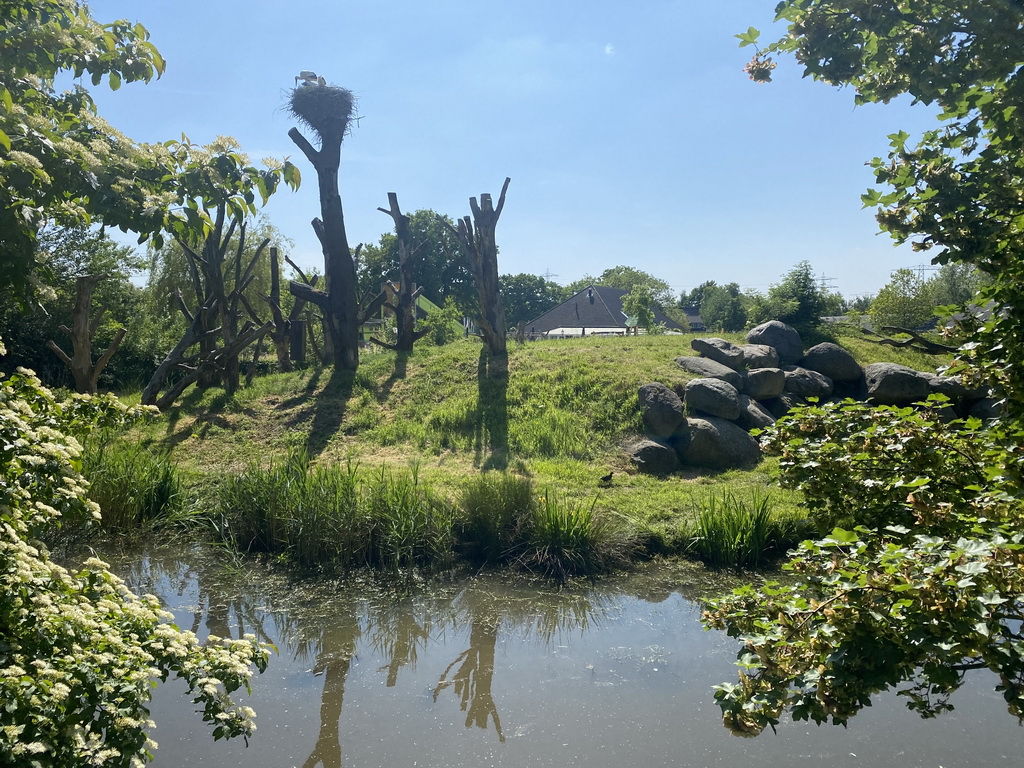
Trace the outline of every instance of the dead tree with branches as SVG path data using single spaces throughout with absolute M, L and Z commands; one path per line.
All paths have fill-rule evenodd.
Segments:
M 376 338 L 370 339 L 375 343 L 384 347 L 401 351 L 412 351 L 414 343 L 429 332 L 426 328 L 417 331 L 415 327 L 416 301 L 422 293 L 422 288 L 416 288 L 414 280 L 415 267 L 425 247 L 425 242 L 413 246 L 409 217 L 401 213 L 396 193 L 388 193 L 389 209 L 377 208 L 382 212 L 389 215 L 393 219 L 397 239 L 399 263 L 399 283 L 397 291 L 388 292 L 388 300 L 383 304 L 395 314 L 397 342 L 392 345 Z
M 80 276 L 76 278 L 76 303 L 73 313 L 72 326 L 61 325 L 60 329 L 70 336 L 72 345 L 72 352 L 70 356 L 53 340 L 47 341 L 47 347 L 53 351 L 57 357 L 71 369 L 77 391 L 81 393 L 96 394 L 99 376 L 119 346 L 126 333 L 124 328 L 119 329 L 105 352 L 94 363 L 92 359 L 92 343 L 106 310 L 103 306 L 91 318 L 92 295 L 97 284 L 110 276 L 106 274 Z
M 497 261 L 496 226 L 503 208 L 510 178 L 505 178 L 497 206 L 493 206 L 491 194 L 481 193 L 479 205 L 475 197 L 470 198 L 472 217 L 466 216 L 459 220 L 456 228 L 442 218 L 437 217 L 458 239 L 463 254 L 473 275 L 480 307 L 478 321 L 483 338 L 489 350 L 491 359 L 488 369 L 490 375 L 504 375 L 507 371 L 507 336 L 506 318 L 500 291 Z

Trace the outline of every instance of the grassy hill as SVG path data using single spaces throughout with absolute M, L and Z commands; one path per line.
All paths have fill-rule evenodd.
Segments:
M 221 391 L 192 392 L 160 419 L 142 428 L 132 436 L 155 449 L 166 450 L 192 487 L 200 490 L 255 466 L 267 468 L 301 448 L 316 466 L 352 465 L 367 471 L 414 468 L 419 480 L 444 497 L 456 499 L 469 478 L 493 469 L 530 478 L 538 491 L 549 490 L 574 503 L 592 505 L 596 513 L 628 521 L 653 550 L 678 551 L 690 535 L 696 514 L 730 494 L 743 500 L 769 494 L 774 516 L 800 517 L 796 494 L 773 487 L 778 465 L 770 458 L 753 471 L 714 473 L 692 469 L 664 479 L 634 473 L 624 455 L 622 444 L 642 431 L 636 392 L 642 384 L 657 380 L 671 387 L 692 377 L 673 363 L 676 356 L 692 354 L 689 335 L 640 337 L 594 337 L 532 343 L 511 348 L 508 383 L 481 378 L 480 342 L 468 339 L 441 347 L 423 346 L 407 356 L 388 351 L 365 355 L 355 375 L 320 368 L 261 377 L 229 399 Z M 882 359 L 933 370 L 937 359 L 845 338 L 839 340 L 864 364 Z M 599 487 L 599 478 L 614 471 L 611 487 Z

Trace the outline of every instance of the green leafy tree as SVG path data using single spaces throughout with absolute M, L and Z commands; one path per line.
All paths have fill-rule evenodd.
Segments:
M 919 250 L 937 249 L 934 262 L 971 264 L 991 277 L 979 296 L 1000 308 L 977 331 L 961 356 L 996 382 L 1005 396 L 1000 419 L 946 423 L 944 414 L 840 404 L 801 410 L 778 425 L 767 445 L 779 453 L 784 482 L 803 489 L 810 514 L 822 522 L 849 521 L 817 541 L 804 542 L 788 565 L 797 582 L 748 588 L 715 604 L 707 614 L 708 623 L 744 640 L 739 683 L 720 686 L 716 695 L 729 728 L 752 735 L 787 714 L 817 722 L 845 723 L 879 691 L 899 687 L 911 708 L 929 717 L 951 708 L 949 698 L 970 670 L 990 669 L 1012 715 L 1024 715 L 1024 561 L 1024 490 L 1020 446 L 1024 440 L 1024 212 L 1024 115 L 1020 111 L 1023 91 L 1024 5 L 993 0 L 897 2 L 786 0 L 777 6 L 777 18 L 788 26 L 785 35 L 756 54 L 746 70 L 755 81 L 771 80 L 773 53 L 792 53 L 812 79 L 853 87 L 857 103 L 884 102 L 904 93 L 939 110 L 940 127 L 925 132 L 915 143 L 905 131 L 891 136 L 889 157 L 872 161 L 877 181 L 888 189 L 867 191 L 863 203 L 879 207 L 878 221 L 899 242 L 913 242 Z M 757 44 L 756 29 L 738 36 L 742 45 Z
M 916 273 L 908 269 L 901 269 L 892 273 L 890 280 L 879 292 L 871 304 L 869 312 L 872 322 L 876 327 L 891 326 L 912 330 L 921 327 L 934 317 L 934 305 L 926 284 Z
M 423 287 L 423 296 L 441 306 L 450 296 L 465 315 L 473 315 L 477 310 L 477 297 L 472 277 L 459 254 L 457 241 L 450 231 L 438 221 L 438 214 L 428 208 L 409 214 L 409 231 L 414 248 L 422 245 L 416 271 L 418 285 Z M 375 245 L 365 246 L 361 251 L 358 272 L 360 295 L 378 291 L 385 280 L 399 280 L 398 241 L 394 233 L 384 233 Z
M 224 203 L 231 212 L 255 212 L 257 195 L 265 202 L 282 180 L 294 186 L 299 182 L 298 171 L 288 162 L 261 169 L 246 165 L 236 152 L 226 151 L 213 156 L 197 155 L 187 139 L 155 145 L 136 144 L 100 119 L 87 89 L 76 85 L 71 91 L 57 92 L 54 82 L 61 73 L 90 77 L 94 86 L 104 81 L 115 91 L 125 82 L 148 81 L 164 71 L 164 62 L 142 25 L 119 21 L 103 25 L 93 19 L 86 4 L 73 0 L 13 0 L 0 9 L 0 97 L 5 108 L 0 113 L 0 288 L 11 287 L 20 303 L 30 303 L 37 267 L 37 234 L 49 221 L 64 225 L 96 221 L 140 234 L 140 241 L 153 237 L 159 246 L 164 234 L 205 233 L 213 224 L 205 211 Z
M 148 375 L 152 362 L 146 333 L 143 291 L 133 284 L 132 276 L 144 266 L 144 261 L 132 248 L 117 244 L 100 232 L 79 225 L 71 227 L 49 227 L 39 234 L 40 261 L 46 264 L 49 275 L 46 286 L 36 294 L 47 306 L 20 307 L 12 298 L 11 289 L 0 291 L 0 325 L 3 329 L 7 355 L 0 360 L 0 370 L 12 374 L 19 366 L 31 369 L 51 386 L 73 387 L 70 371 L 45 345 L 52 340 L 64 344 L 68 338 L 60 326 L 70 325 L 76 298 L 76 276 L 106 274 L 107 278 L 96 285 L 93 302 L 97 312 L 104 310 L 95 329 L 94 343 L 97 348 L 107 349 L 120 328 L 127 328 L 125 339 L 103 372 L 101 382 L 104 387 L 116 387 L 127 381 L 135 382 Z
M 711 283 L 701 287 L 701 301 L 699 305 L 701 318 L 708 330 L 727 332 L 735 332 L 743 330 L 747 321 L 746 311 L 738 283 L 730 283 L 724 286 Z
M 210 637 L 204 646 L 193 633 L 178 630 L 154 597 L 135 597 L 104 563 L 92 557 L 75 570 L 54 563 L 42 539 L 59 527 L 99 519 L 100 509 L 86 497 L 87 483 L 79 472 L 81 447 L 72 434 L 81 436 L 93 426 L 125 426 L 141 415 L 141 409 L 128 409 L 112 397 L 77 397 L 68 401 L 58 400 L 31 373 L 23 372 L 0 380 L 0 602 L 0 764 L 52 768 L 89 765 L 138 766 L 151 757 L 149 703 L 154 682 L 172 675 L 184 679 L 203 720 L 212 726 L 214 738 L 248 736 L 254 730 L 252 709 L 233 705 L 229 694 L 248 686 L 252 666 L 264 670 L 269 652 L 250 635 L 240 640 Z
M 547 280 L 541 276 L 523 273 L 512 275 L 501 275 L 500 280 L 501 292 L 510 329 L 516 327 L 519 322 L 529 322 L 562 302 L 565 296 L 563 288 L 557 284 Z
M 802 330 L 807 330 L 819 324 L 821 316 L 826 314 L 827 305 L 826 292 L 822 290 L 815 278 L 809 261 L 802 261 L 786 274 L 779 283 L 771 285 L 766 295 L 755 293 L 749 295 L 748 320 L 755 325 L 771 320 L 779 320 Z
M 983 287 L 989 283 L 987 276 L 971 264 L 951 262 L 942 265 L 932 277 L 927 280 L 925 288 L 934 306 L 965 306 L 972 302 Z
M 655 318 L 654 311 L 656 303 L 648 286 L 638 283 L 623 297 L 622 302 L 623 310 L 628 316 L 636 318 L 637 327 L 649 330 L 653 327 Z

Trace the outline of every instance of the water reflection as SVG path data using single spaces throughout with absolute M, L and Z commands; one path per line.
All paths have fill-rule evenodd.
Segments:
M 735 644 L 720 634 L 701 631 L 693 598 L 704 588 L 700 570 L 653 568 L 629 577 L 557 591 L 544 586 L 484 577 L 418 588 L 382 589 L 368 582 L 294 582 L 277 573 L 230 565 L 205 550 L 152 549 L 111 559 L 135 589 L 157 594 L 178 617 L 179 625 L 226 637 L 253 631 L 279 648 L 267 672 L 253 681 L 259 729 L 249 751 L 240 743 L 213 743 L 178 690 L 161 685 L 152 707 L 159 726 L 155 766 L 217 766 L 331 768 L 384 765 L 447 766 L 511 765 L 613 767 L 639 759 L 650 765 L 853 766 L 987 765 L 1019 755 L 1021 736 L 987 681 L 969 683 L 955 714 L 924 724 L 891 697 L 855 719 L 848 731 L 785 722 L 778 733 L 750 741 L 728 736 L 712 701 L 711 685 L 732 678 Z

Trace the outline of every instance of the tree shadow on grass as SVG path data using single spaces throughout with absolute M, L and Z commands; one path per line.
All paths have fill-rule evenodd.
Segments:
M 389 377 L 378 389 L 376 397 L 378 402 L 384 402 L 390 395 L 392 389 L 397 382 L 406 379 L 408 360 L 412 352 L 404 350 L 396 351 L 395 364 L 393 371 Z
M 317 394 L 312 409 L 313 413 L 311 426 L 306 439 L 305 447 L 310 459 L 316 458 L 324 451 L 342 424 L 353 389 L 356 372 L 334 368 L 329 380 L 321 392 Z
M 507 393 L 509 380 L 507 358 L 492 357 L 487 347 L 482 347 L 478 367 L 478 396 L 475 429 L 475 463 L 485 469 L 505 470 L 508 465 L 508 412 Z

